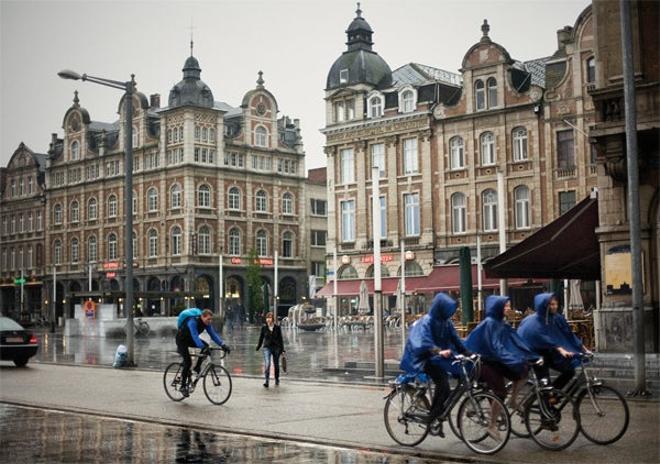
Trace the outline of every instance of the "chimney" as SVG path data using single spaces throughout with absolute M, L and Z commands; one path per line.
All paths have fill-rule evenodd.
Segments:
M 161 108 L 160 107 L 160 94 L 157 93 L 155 94 L 150 95 L 150 108 L 155 109 Z
M 299 129 L 300 127 L 300 119 L 296 118 L 295 120 L 294 118 L 294 126 Z
M 573 29 L 571 26 L 565 26 L 565 27 L 557 31 L 558 48 L 560 49 L 564 49 L 566 44 L 570 41 L 570 37 L 572 33 Z

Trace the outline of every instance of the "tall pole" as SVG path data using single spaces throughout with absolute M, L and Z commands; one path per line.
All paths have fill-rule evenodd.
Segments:
M 127 321 L 127 358 L 128 366 L 135 366 L 134 359 L 134 331 L 133 308 L 134 304 L 133 283 L 133 243 L 132 239 L 133 231 L 133 213 L 132 209 L 133 201 L 133 183 L 132 178 L 133 156 L 133 133 L 132 129 L 133 109 L 133 103 L 132 99 L 135 85 L 134 76 L 132 74 L 131 79 L 126 85 L 125 100 L 125 173 L 125 201 L 124 208 L 126 221 L 125 236 L 125 260 L 126 264 L 125 281 Z
M 21 272 L 21 285 L 20 304 L 21 312 L 23 313 L 25 312 L 24 301 L 24 281 L 25 283 L 24 274 L 24 270 L 22 267 Z
M 646 395 L 646 376 L 644 332 L 644 309 L 641 258 L 641 232 L 640 219 L 638 154 L 636 116 L 636 99 L 633 58 L 632 35 L 630 20 L 630 0 L 620 0 L 620 11 L 623 69 L 624 103 L 627 164 L 628 205 L 630 232 L 632 283 L 632 300 L 635 366 L 635 393 L 639 395 Z
M 333 251 L 333 261 L 334 273 L 333 288 L 334 310 L 334 328 L 336 332 L 338 329 L 338 314 L 339 308 L 338 285 L 337 281 L 338 277 L 338 269 L 337 250 L 336 245 Z
M 499 243 L 499 250 L 500 254 L 506 252 L 506 199 L 504 183 L 504 175 L 501 169 L 498 169 L 497 174 L 498 211 L 498 221 Z M 506 279 L 500 279 L 500 295 L 507 295 L 507 283 Z
M 274 252 L 274 272 L 273 295 L 273 310 L 274 320 L 277 320 L 277 310 L 278 288 L 278 252 L 276 249 Z
M 405 267 L 405 244 L 404 240 L 400 240 L 400 258 L 401 278 L 400 282 L 401 312 L 401 328 L 402 356 L 405 349 L 406 339 L 406 325 L 405 321 L 406 309 L 406 290 Z
M 372 199 L 372 220 L 374 268 L 374 323 L 375 345 L 375 378 L 383 378 L 384 374 L 384 358 L 383 325 L 382 290 L 381 271 L 381 249 L 380 244 L 381 220 L 379 186 L 379 178 L 380 170 L 378 166 L 372 167 L 372 186 L 373 190 Z
M 56 287 L 57 283 L 56 266 L 57 265 L 53 264 L 53 286 L 52 297 L 51 328 L 51 332 L 55 332 L 56 322 L 55 323 L 56 315 L 56 306 L 57 294 Z
M 218 303 L 218 310 L 220 319 L 224 321 L 224 309 L 223 305 L 224 299 L 224 292 L 223 261 L 223 255 L 222 250 L 220 250 L 218 264 L 219 277 L 218 282 L 218 294 L 219 298 Z
M 477 303 L 478 319 L 481 320 L 483 319 L 482 282 L 482 265 L 481 244 L 480 235 L 477 235 L 476 243 L 477 249 L 477 281 L 478 293 L 477 291 L 478 298 Z
M 91 292 L 92 290 L 92 265 L 91 261 L 88 265 L 88 292 Z

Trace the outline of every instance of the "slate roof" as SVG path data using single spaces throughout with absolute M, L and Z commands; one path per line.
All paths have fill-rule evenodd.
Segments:
M 546 85 L 546 64 L 552 57 L 544 57 L 523 62 L 519 61 L 515 61 L 513 65 L 514 69 L 527 73 L 531 79 L 530 84 L 539 86 L 545 89 Z
M 460 86 L 462 79 L 461 75 L 437 68 L 417 63 L 408 63 L 393 71 L 392 78 L 395 86 L 411 85 L 418 86 L 432 82 L 441 82 L 453 85 Z

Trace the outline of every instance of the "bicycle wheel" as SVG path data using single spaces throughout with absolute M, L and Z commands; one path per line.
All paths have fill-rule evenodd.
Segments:
M 526 404 L 531 401 L 533 386 L 531 383 L 527 382 L 522 386 L 518 392 L 516 400 L 519 409 L 515 409 L 508 407 L 511 426 L 511 432 L 516 436 L 522 438 L 529 438 L 530 436 L 526 427 L 525 420 L 525 415 L 524 413 Z
M 606 386 L 591 386 L 593 401 L 586 388 L 580 392 L 577 401 L 577 407 L 580 418 L 580 427 L 584 436 L 596 444 L 605 445 L 613 443 L 620 439 L 626 431 L 629 423 L 629 409 L 625 399 L 616 389 Z
M 458 416 L 458 426 L 464 442 L 473 451 L 480 454 L 494 454 L 505 446 L 509 438 L 511 430 L 509 416 L 503 402 L 494 395 L 484 392 L 478 392 L 466 397 L 460 405 Z M 491 424 L 495 424 L 495 429 L 489 430 Z
M 180 391 L 180 387 L 182 386 L 182 367 L 181 363 L 175 362 L 166 367 L 164 372 L 163 381 L 166 394 L 172 401 L 180 401 L 185 398 Z
M 452 432 L 456 437 L 462 440 L 463 439 L 458 422 L 458 413 L 459 409 L 455 405 L 449 413 L 448 418 L 449 425 Z
M 525 409 L 525 421 L 528 432 L 536 443 L 543 448 L 555 451 L 563 450 L 572 444 L 580 431 L 580 418 L 574 401 L 561 390 L 554 389 L 541 392 L 541 403 L 537 397 Z
M 203 384 L 204 393 L 210 402 L 217 405 L 222 405 L 230 398 L 232 390 L 232 382 L 231 377 L 227 370 L 223 367 L 218 365 L 212 365 L 205 374 Z
M 401 388 L 394 394 L 389 396 L 384 407 L 384 420 L 386 429 L 388 433 L 394 441 L 401 445 L 408 446 L 416 446 L 424 440 L 429 432 L 429 425 L 421 422 L 415 419 L 413 415 L 420 415 L 429 414 L 430 410 L 430 404 L 427 398 L 423 395 L 416 395 L 417 391 L 412 388 Z

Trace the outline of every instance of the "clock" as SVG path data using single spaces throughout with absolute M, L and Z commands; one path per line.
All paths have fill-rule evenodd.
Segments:
M 259 103 L 257 106 L 256 110 L 259 115 L 263 116 L 266 112 L 266 107 L 264 103 Z
M 533 88 L 530 93 L 530 96 L 533 101 L 538 101 L 541 97 L 541 93 L 540 89 L 536 88 Z

